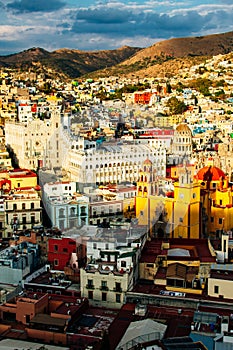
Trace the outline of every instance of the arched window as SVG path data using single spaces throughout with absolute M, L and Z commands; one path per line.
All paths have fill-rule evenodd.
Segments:
M 71 207 L 70 210 L 70 217 L 74 217 L 75 215 L 75 211 L 76 213 L 75 207 Z
M 64 212 L 66 211 L 63 209 L 59 209 L 59 217 L 61 218 L 65 217 Z

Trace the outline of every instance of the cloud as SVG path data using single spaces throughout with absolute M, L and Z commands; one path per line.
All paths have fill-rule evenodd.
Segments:
M 10 9 L 20 13 L 39 12 L 49 12 L 56 11 L 60 9 L 65 6 L 65 2 L 61 0 L 16 0 L 12 2 L 7 4 L 7 9 Z
M 232 28 L 232 22 L 233 8 L 228 8 L 227 12 L 222 9 L 215 9 L 211 8 L 210 13 L 206 8 L 204 14 L 195 9 L 184 9 L 177 12 L 160 14 L 155 11 L 144 11 L 140 9 L 131 10 L 126 6 L 118 4 L 114 7 L 112 2 L 111 7 L 103 6 L 81 9 L 77 10 L 76 19 L 71 28 L 71 32 L 82 34 L 104 34 L 108 36 L 121 37 L 125 36 L 129 37 L 142 36 L 165 38 L 197 35 L 208 29 L 218 28 L 218 29 L 227 27 Z
M 132 1 L 124 0 L 109 1 L 86 0 L 84 5 L 77 4 L 77 0 L 0 0 L 0 7 L 2 2 L 6 4 L 2 12 L 2 20 L 0 28 L 0 39 L 3 43 L 0 52 L 14 51 L 13 41 L 17 42 L 16 50 L 23 49 L 35 46 L 39 46 L 51 51 L 63 47 L 74 48 L 82 50 L 91 50 L 112 49 L 124 45 L 144 47 L 151 45 L 156 42 L 166 39 L 178 37 L 199 36 L 233 31 L 233 5 L 232 0 L 220 0 L 212 0 L 209 4 L 202 0 L 177 1 L 167 0 L 137 0 Z

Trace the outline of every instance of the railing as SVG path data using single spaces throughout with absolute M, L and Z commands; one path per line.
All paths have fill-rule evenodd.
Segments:
M 110 289 L 106 286 L 100 286 L 100 290 L 107 291 Z
M 88 284 L 86 285 L 86 289 L 95 289 L 94 285 Z

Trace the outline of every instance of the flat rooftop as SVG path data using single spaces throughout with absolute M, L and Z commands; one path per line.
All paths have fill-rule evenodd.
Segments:
M 177 260 L 179 257 L 179 261 L 186 260 L 197 260 L 203 262 L 216 262 L 216 257 L 212 255 L 211 251 L 210 251 L 207 239 L 171 239 L 165 240 L 152 238 L 151 241 L 147 241 L 142 252 L 141 258 L 140 262 L 149 263 L 155 263 L 157 256 L 166 256 L 168 260 Z

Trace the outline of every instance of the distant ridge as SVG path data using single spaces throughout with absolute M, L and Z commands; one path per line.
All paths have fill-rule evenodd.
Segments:
M 127 59 L 140 50 L 142 48 L 137 48 L 125 46 L 115 50 L 85 51 L 69 49 L 61 49 L 51 52 L 47 51 L 42 48 L 34 47 L 24 51 L 6 56 L 0 56 L 0 66 L 12 68 L 19 68 L 24 70 L 35 67 L 38 71 L 40 66 L 46 67 L 64 74 L 68 77 L 73 78 L 79 77 L 90 72 L 104 68 L 113 66 Z
M 147 57 L 155 58 L 159 56 L 174 58 L 193 56 L 211 56 L 219 54 L 226 54 L 233 51 L 233 32 L 227 32 L 229 33 L 216 34 L 204 36 L 181 38 L 176 38 L 162 41 L 158 42 L 151 46 L 147 48 L 143 49 L 139 52 L 132 58 L 126 61 L 128 63 L 132 63 L 141 59 Z
M 158 42 L 149 47 L 143 49 L 135 53 L 133 56 L 121 63 L 111 69 L 105 69 L 104 71 L 98 72 L 98 75 L 136 75 L 141 76 L 152 75 L 152 76 L 164 74 L 165 71 L 168 74 L 174 74 L 183 66 L 190 66 L 201 62 L 210 57 L 220 54 L 227 54 L 233 51 L 233 31 L 221 34 L 215 34 L 203 36 L 171 39 Z
M 87 51 L 83 51 L 63 48 L 52 52 L 49 52 L 41 48 L 34 47 L 30 49 L 14 54 L 6 56 L 0 56 L 0 66 L 19 68 L 23 70 L 33 69 L 33 67 L 38 71 L 41 67 L 52 70 L 69 78 L 77 78 L 84 75 L 94 76 L 123 75 L 137 74 L 140 75 L 154 74 L 158 71 L 161 71 L 161 65 L 172 74 L 172 69 L 182 65 L 183 59 L 187 64 L 200 61 L 205 58 L 220 54 L 226 54 L 233 51 L 233 31 L 221 34 L 215 34 L 197 37 L 177 38 L 162 41 L 158 42 L 151 46 L 143 49 L 126 46 L 115 50 Z

